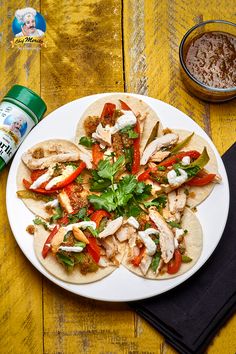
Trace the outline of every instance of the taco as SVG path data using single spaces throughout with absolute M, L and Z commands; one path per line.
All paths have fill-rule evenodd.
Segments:
M 127 269 L 138 275 L 148 279 L 155 279 L 157 280 L 170 278 L 178 276 L 186 272 L 194 266 L 201 254 L 203 242 L 202 231 L 201 225 L 194 213 L 187 208 L 185 209 L 180 223 L 172 222 L 167 222 L 162 215 L 158 212 L 156 208 L 152 207 L 149 211 L 149 220 L 145 229 L 141 222 L 135 232 L 129 240 L 122 263 Z
M 79 175 L 87 178 L 85 169 L 86 167 L 85 163 L 80 160 L 80 153 L 76 145 L 69 141 L 60 139 L 54 139 L 41 142 L 35 145 L 23 154 L 22 159 L 17 172 L 17 195 L 33 213 L 43 218 L 48 220 L 53 217 L 64 209 L 68 212 L 76 211 L 87 204 L 86 198 L 86 183 L 81 184 L 78 179 Z M 72 204 L 75 204 L 74 198 L 77 202 L 75 211 Z
M 41 226 L 37 226 L 34 236 L 34 249 L 37 257 L 41 263 L 51 274 L 64 281 L 77 284 L 90 283 L 103 278 L 111 273 L 119 267 L 124 254 L 125 244 L 120 243 L 113 234 L 121 225 L 123 220 L 122 216 L 114 220 L 109 220 L 109 214 L 104 212 L 92 213 L 91 220 L 68 224 L 65 226 L 56 225 L 51 232 L 47 231 Z
M 165 134 L 152 140 L 146 147 L 141 157 L 140 164 L 145 167 L 145 171 L 139 175 L 138 180 L 141 181 L 152 182 L 153 186 L 157 193 L 168 193 L 182 186 L 185 186 L 185 190 L 188 195 L 187 205 L 192 208 L 196 206 L 206 199 L 213 189 L 216 183 L 219 183 L 221 179 L 218 173 L 216 157 L 211 147 L 205 139 L 193 133 L 183 130 L 169 129 L 164 132 Z
M 89 168 L 95 168 L 99 161 L 107 156 L 111 156 L 111 154 L 116 158 L 124 154 L 126 161 L 126 168 L 128 172 L 137 173 L 140 167 L 140 155 L 143 151 L 147 143 L 151 136 L 157 136 L 160 122 L 158 117 L 154 110 L 142 100 L 125 94 L 112 94 L 114 95 L 104 97 L 91 104 L 84 113 L 78 123 L 76 131 L 76 141 L 82 154 L 81 156 Z

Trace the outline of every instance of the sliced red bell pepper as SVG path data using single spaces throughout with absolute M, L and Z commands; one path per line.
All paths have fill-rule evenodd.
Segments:
M 182 256 L 179 250 L 177 248 L 174 253 L 174 256 L 172 260 L 171 259 L 167 266 L 167 273 L 170 274 L 174 274 L 178 272 L 180 268 L 182 261 Z
M 112 117 L 116 108 L 116 105 L 112 103 L 105 103 L 104 107 L 103 108 L 103 112 L 102 110 L 101 117 L 99 118 L 103 118 L 107 116 L 108 116 Z
M 92 149 L 92 157 L 94 165 L 97 166 L 100 160 L 103 160 L 104 153 L 102 151 L 99 145 L 100 144 L 93 144 Z
M 107 217 L 111 216 L 110 215 L 107 211 L 103 210 L 99 210 L 95 211 L 91 216 L 90 219 L 96 223 L 97 228 L 98 228 L 102 219 L 102 218 Z
M 75 180 L 86 167 L 86 166 L 85 162 L 81 161 L 79 165 L 73 173 L 60 182 L 58 183 L 49 190 L 55 190 L 60 189 L 68 185 Z
M 119 100 L 121 105 L 121 109 L 124 110 L 132 111 L 131 110 L 131 108 L 124 102 L 125 101 Z
M 207 174 L 203 176 L 198 176 L 198 175 L 194 177 L 186 183 L 187 185 L 192 186 L 203 186 L 208 184 L 213 181 L 216 175 L 217 174 Z
M 147 168 L 149 169 L 146 169 L 143 173 L 138 176 L 138 181 L 144 181 L 150 178 L 150 172 L 154 172 L 157 170 L 155 169 Z
M 95 237 L 89 236 L 87 236 L 89 243 L 90 244 L 87 244 L 86 248 L 88 252 L 97 264 L 99 262 L 100 256 L 101 251 L 99 246 Z
M 46 257 L 48 253 L 51 248 L 51 242 L 54 237 L 58 231 L 60 227 L 59 225 L 56 225 L 51 232 L 45 242 L 42 250 L 42 254 L 43 258 L 47 258 Z
M 95 210 L 89 209 L 87 211 L 87 216 L 91 215 L 94 211 Z
M 31 173 L 31 181 L 33 182 L 37 180 L 41 175 L 45 174 L 47 170 L 33 170 Z
M 46 190 L 42 188 L 30 189 L 30 186 L 33 184 L 25 179 L 22 180 L 22 181 L 25 188 L 33 191 L 37 193 L 48 195 L 53 194 L 55 194 L 55 190 Z
M 132 174 L 136 174 L 139 172 L 140 168 L 140 125 L 138 121 L 137 120 L 136 126 L 135 124 L 134 130 L 137 134 L 138 132 L 138 136 L 133 142 L 133 160 L 132 171 L 131 169 Z
M 146 248 L 144 245 L 140 250 L 140 251 L 139 255 L 134 258 L 131 262 L 135 267 L 138 267 L 141 262 L 142 259 L 144 255 Z
M 158 164 L 157 167 L 162 166 L 168 167 L 171 166 L 176 163 L 180 161 L 183 157 L 188 156 L 192 159 L 195 160 L 200 156 L 200 153 L 198 151 L 194 150 L 193 151 L 181 152 L 177 154 L 166 159 Z

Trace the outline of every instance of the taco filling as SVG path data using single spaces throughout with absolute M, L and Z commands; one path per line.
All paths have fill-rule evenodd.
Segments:
M 150 107 L 139 100 L 123 95 L 114 95 L 108 100 L 104 98 L 96 102 L 87 109 L 77 126 L 76 135 L 76 144 L 65 140 L 51 140 L 37 144 L 23 154 L 17 177 L 18 189 L 17 194 L 35 215 L 34 249 L 38 258 L 46 269 L 60 279 L 74 283 L 86 283 L 100 279 L 109 274 L 122 264 L 129 270 L 140 276 L 151 279 L 162 279 L 176 276 L 185 272 L 195 264 L 201 253 L 202 245 L 202 229 L 197 217 L 190 209 L 204 200 L 210 193 L 214 184 L 220 181 L 215 156 L 209 145 L 204 139 L 191 132 L 170 129 L 162 130 L 157 117 Z

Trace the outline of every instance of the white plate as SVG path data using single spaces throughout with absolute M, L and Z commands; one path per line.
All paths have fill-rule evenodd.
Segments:
M 144 279 L 130 272 L 122 266 L 116 270 L 110 275 L 103 279 L 93 283 L 82 285 L 76 285 L 67 283 L 59 280 L 44 269 L 35 256 L 33 249 L 33 239 L 26 231 L 26 226 L 32 223 L 33 215 L 25 206 L 21 200 L 16 197 L 16 174 L 22 153 L 35 144 L 43 140 L 55 138 L 63 138 L 73 140 L 77 124 L 80 117 L 84 110 L 92 103 L 99 98 L 107 94 L 99 94 L 86 97 L 76 100 L 61 107 L 51 113 L 35 127 L 25 140 L 19 149 L 12 163 L 8 178 L 7 189 L 7 211 L 12 231 L 18 244 L 25 255 L 34 266 L 44 275 L 49 279 L 61 287 L 69 291 L 89 298 L 106 301 L 129 301 L 142 299 L 163 293 L 180 284 L 190 277 L 205 263 L 216 247 L 222 235 L 227 218 L 229 205 L 229 190 L 226 172 L 220 156 L 212 142 L 207 135 L 195 122 L 182 112 L 171 106 L 161 101 L 149 97 L 138 95 L 132 95 L 143 100 L 151 106 L 157 113 L 164 125 L 173 128 L 181 128 L 192 131 L 200 135 L 208 141 L 215 153 L 217 158 L 219 172 L 222 177 L 222 184 L 216 185 L 211 195 L 198 208 L 197 215 L 201 223 L 204 235 L 203 244 L 203 251 L 197 263 L 186 273 L 176 278 L 156 281 Z

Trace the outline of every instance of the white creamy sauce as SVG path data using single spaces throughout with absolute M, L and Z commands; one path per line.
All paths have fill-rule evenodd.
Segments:
M 68 252 L 81 252 L 83 251 L 83 247 L 75 246 L 60 246 L 59 249 L 60 250 Z
M 53 178 L 52 179 L 45 187 L 46 190 L 49 190 L 54 186 L 60 182 L 61 182 L 72 174 L 75 170 L 73 166 L 69 165 L 63 170 L 61 175 Z
M 92 227 L 95 231 L 96 227 L 96 223 L 92 221 L 84 221 L 82 222 L 71 224 L 69 225 L 64 227 L 65 231 L 67 232 L 72 231 L 73 227 L 75 227 L 79 228 L 84 229 L 88 227 Z
M 151 238 L 149 235 L 152 234 L 159 234 L 158 230 L 157 230 L 153 228 L 149 228 L 144 231 L 139 231 L 138 234 L 139 236 L 142 240 L 147 249 L 147 255 L 151 256 L 155 254 L 157 247 L 155 243 Z
M 39 188 L 41 184 L 49 180 L 53 173 L 53 169 L 49 168 L 47 172 L 42 175 L 37 179 L 36 179 L 30 187 L 30 189 L 35 189 Z
M 53 199 L 55 200 L 50 201 L 45 204 L 46 207 L 50 207 L 55 208 L 59 206 L 59 202 L 58 199 Z
M 182 165 L 185 166 L 189 165 L 190 163 L 190 157 L 188 156 L 184 156 L 181 161 Z
M 179 168 L 178 170 L 180 174 L 178 177 L 177 174 L 175 171 L 176 170 L 172 170 L 167 173 L 167 178 L 170 185 L 171 186 L 178 186 L 186 182 L 188 178 L 188 176 L 186 172 L 183 169 Z
M 137 119 L 133 112 L 131 111 L 120 111 L 124 114 L 118 118 L 115 125 L 111 128 L 111 133 L 114 134 L 128 126 L 132 126 L 136 124 L 137 123 Z

